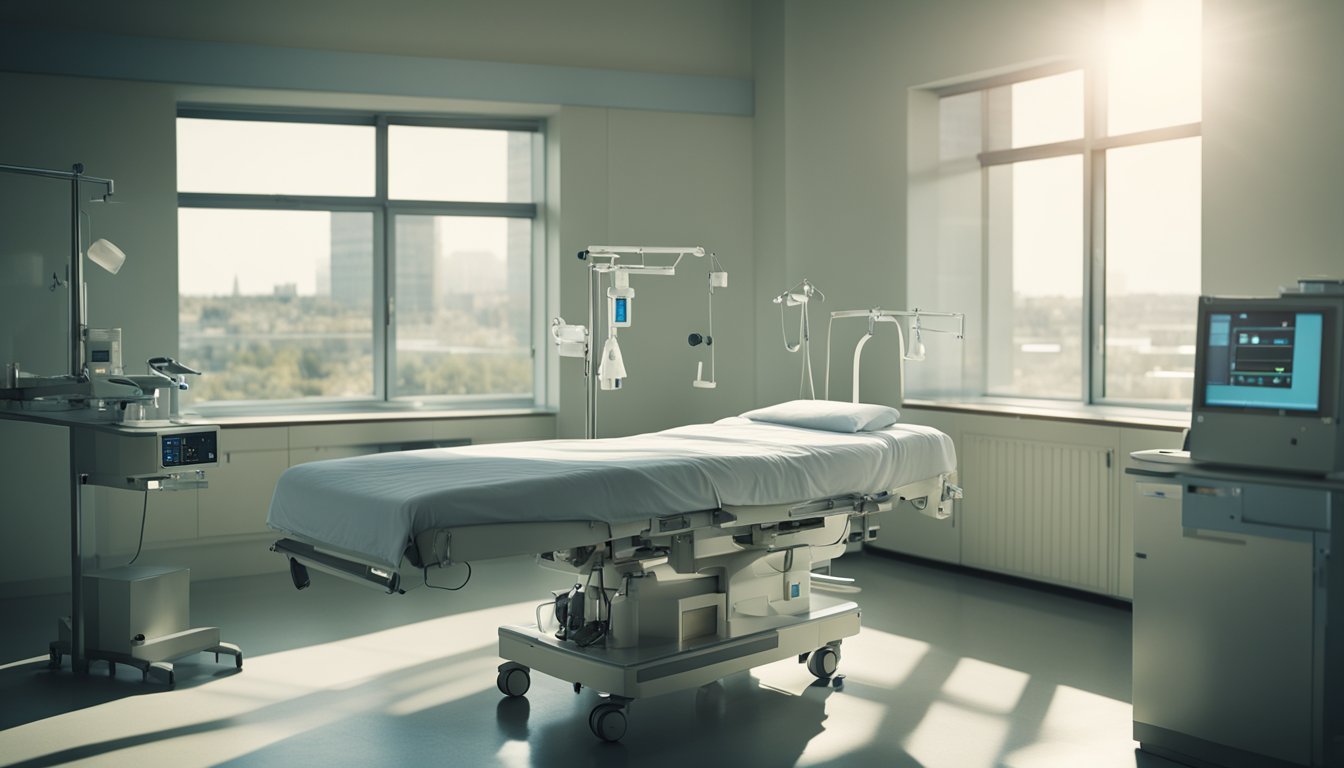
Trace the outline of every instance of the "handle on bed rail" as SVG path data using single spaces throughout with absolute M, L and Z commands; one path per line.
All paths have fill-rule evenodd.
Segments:
M 390 594 L 405 592 L 400 587 L 400 573 L 394 569 L 386 569 L 321 551 L 311 544 L 287 538 L 272 543 L 271 550 L 291 558 L 291 574 L 295 581 L 296 588 L 303 589 L 307 584 L 307 567 L 311 566 L 330 574 L 367 586 L 376 587 Z M 305 585 L 300 586 L 301 579 L 296 574 L 295 562 Z

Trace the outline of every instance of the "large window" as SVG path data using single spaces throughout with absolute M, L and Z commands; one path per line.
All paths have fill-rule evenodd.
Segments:
M 376 401 L 534 401 L 541 373 L 531 351 L 537 316 L 534 282 L 542 237 L 536 205 L 541 143 L 537 125 L 528 123 L 470 123 L 374 116 L 296 116 L 276 118 L 208 112 L 183 112 L 178 119 L 180 357 L 208 373 L 193 384 L 194 402 L 337 404 Z
M 978 216 L 978 245 L 959 234 L 960 242 L 944 247 L 977 248 L 984 312 L 978 316 L 982 345 L 971 351 L 967 370 L 980 381 L 961 383 L 964 390 L 1009 397 L 1040 397 L 1115 403 L 1189 405 L 1192 388 L 1196 301 L 1200 287 L 1200 0 L 1137 0 L 1108 20 L 1108 53 L 1092 66 L 1062 64 L 938 91 L 942 216 L 954 223 Z M 969 262 L 951 258 L 943 271 L 959 270 Z

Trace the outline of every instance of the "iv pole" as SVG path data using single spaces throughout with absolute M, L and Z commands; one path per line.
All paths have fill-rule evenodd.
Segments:
M 726 287 L 727 275 L 720 263 L 718 270 L 713 269 L 718 262 L 717 257 L 700 246 L 685 247 L 605 246 L 592 245 L 576 254 L 580 261 L 589 261 L 588 308 L 587 326 L 579 327 L 568 325 L 559 317 L 554 318 L 551 325 L 553 341 L 560 347 L 561 356 L 583 357 L 584 363 L 585 389 L 585 437 L 591 439 L 597 436 L 596 400 L 598 385 L 598 368 L 594 366 L 594 334 L 599 312 L 601 274 L 620 270 L 629 275 L 641 275 L 674 276 L 678 265 L 686 255 L 704 258 L 707 254 L 711 260 L 709 282 L 712 314 L 712 295 L 714 287 Z M 677 255 L 671 265 L 652 265 L 643 260 L 646 255 Z M 616 264 L 622 254 L 641 257 L 641 264 Z M 566 345 L 578 345 L 581 337 L 582 350 Z M 608 328 L 608 335 L 614 338 L 614 329 Z

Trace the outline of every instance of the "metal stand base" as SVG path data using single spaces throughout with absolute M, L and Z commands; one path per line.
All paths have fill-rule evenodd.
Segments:
M 170 687 L 175 685 L 174 665 L 170 661 L 197 653 L 213 653 L 217 664 L 221 654 L 233 657 L 236 670 L 243 667 L 243 653 L 238 645 L 218 640 L 218 628 L 210 627 L 198 628 L 147 641 L 146 646 L 151 652 L 130 654 L 114 651 L 90 648 L 84 650 L 82 663 L 77 665 L 71 653 L 70 622 L 68 617 L 58 621 L 58 629 L 61 639 L 50 642 L 48 667 L 53 670 L 61 668 L 65 656 L 71 656 L 72 671 L 78 675 L 87 673 L 91 661 L 100 660 L 108 663 L 108 677 L 114 677 L 118 663 L 140 669 L 143 681 L 148 682 L 152 675 Z
M 589 725 L 595 736 L 607 741 L 617 741 L 625 734 L 629 708 L 635 699 L 698 687 L 743 670 L 795 656 L 819 679 L 831 679 L 838 665 L 841 639 L 858 634 L 861 612 L 855 603 L 829 600 L 812 595 L 818 607 L 806 615 L 793 617 L 781 626 L 728 639 L 706 638 L 687 642 L 614 649 L 599 647 L 581 648 L 539 630 L 535 625 L 499 627 L 499 655 L 508 661 L 499 667 L 498 687 L 506 696 L 522 696 L 530 685 L 530 673 L 533 669 L 574 684 L 576 692 L 585 686 L 604 693 L 604 700 L 590 712 Z

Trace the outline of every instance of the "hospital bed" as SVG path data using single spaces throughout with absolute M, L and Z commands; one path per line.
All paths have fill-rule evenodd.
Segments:
M 271 548 L 288 558 L 296 588 L 307 587 L 310 567 L 394 592 L 402 591 L 402 567 L 426 568 L 522 554 L 536 554 L 540 565 L 573 574 L 574 588 L 545 595 L 531 624 L 499 627 L 498 689 L 509 697 L 525 695 L 533 669 L 604 694 L 588 720 L 594 735 L 613 742 L 625 734 L 627 706 L 635 699 L 698 686 L 762 664 L 796 656 L 816 678 L 831 679 L 839 662 L 841 640 L 860 631 L 858 605 L 812 589 L 832 577 L 820 573 L 852 543 L 876 536 L 878 515 L 904 502 L 932 517 L 946 517 L 961 490 L 955 486 L 955 454 L 950 437 L 932 428 L 895 423 L 894 408 L 822 401 L 799 401 L 714 422 L 636 436 L 595 440 L 560 440 L 422 450 L 325 461 L 291 467 L 278 481 L 267 524 L 286 535 Z

